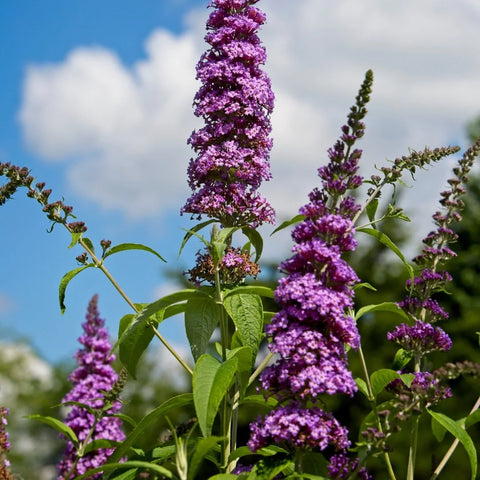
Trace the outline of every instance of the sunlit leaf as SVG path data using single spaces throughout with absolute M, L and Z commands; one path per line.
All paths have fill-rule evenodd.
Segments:
M 222 363 L 210 355 L 204 354 L 198 360 L 195 366 L 192 380 L 193 390 L 193 395 L 196 412 L 202 434 L 206 437 L 210 435 L 212 430 L 214 420 L 218 412 L 218 408 L 230 385 L 237 369 L 238 360 L 233 358 Z
M 130 250 L 141 250 L 146 251 L 153 254 L 166 263 L 166 260 L 157 252 L 153 249 L 149 247 L 142 244 L 134 243 L 123 243 L 109 248 L 104 257 L 105 258 L 110 256 L 119 252 Z
M 88 268 L 93 266 L 93 264 L 89 264 L 77 268 L 66 273 L 62 278 L 60 282 L 59 289 L 59 300 L 61 312 L 62 314 L 65 312 L 66 308 L 64 301 L 65 301 L 65 297 L 66 289 L 71 280 L 77 275 L 84 270 Z

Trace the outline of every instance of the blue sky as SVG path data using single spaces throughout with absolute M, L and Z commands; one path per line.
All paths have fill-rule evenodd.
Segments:
M 197 85 L 194 79 L 194 66 L 203 49 L 204 22 L 208 13 L 206 0 L 73 1 L 56 0 L 3 2 L 0 8 L 0 61 L 2 77 L 0 100 L 0 158 L 27 167 L 53 190 L 52 198 L 63 198 L 89 227 L 88 236 L 96 243 L 107 237 L 115 243 L 142 242 L 159 251 L 169 262 L 165 265 L 145 252 L 127 252 L 111 258 L 108 266 L 135 302 L 151 301 L 174 287 L 166 276 L 167 269 L 185 270 L 192 252 L 177 260 L 178 245 L 189 222 L 177 214 L 188 193 L 185 173 L 190 154 L 185 140 L 198 124 L 190 107 Z M 364 175 L 373 174 L 373 167 L 408 151 L 408 147 L 419 148 L 455 143 L 465 146 L 464 123 L 480 113 L 480 50 L 477 37 L 480 14 L 479 2 L 468 0 L 453 2 L 424 1 L 346 0 L 332 4 L 329 0 L 261 0 L 258 5 L 267 12 L 268 22 L 261 34 L 269 56 L 267 66 L 276 96 L 276 109 L 272 119 L 275 145 L 271 160 L 274 179 L 261 190 L 276 207 L 280 217 L 293 215 L 315 183 L 315 169 L 325 161 L 327 148 L 333 144 L 366 70 L 371 67 L 376 75 L 364 146 Z M 67 292 L 67 311 L 62 317 L 58 307 L 58 282 L 64 273 L 76 267 L 75 257 L 82 251 L 68 248 L 68 235 L 58 227 L 48 235 L 49 224 L 38 207 L 21 192 L 0 209 L 1 268 L 0 273 L 0 338 L 28 338 L 43 357 L 54 362 L 72 358 L 89 298 L 98 292 L 100 309 L 114 335 L 120 317 L 130 311 L 98 271 L 90 270 L 73 280 Z M 428 232 L 428 219 L 451 166 L 448 162 L 420 177 L 421 187 L 409 190 L 405 198 L 411 215 L 419 221 L 417 236 Z M 160 327 L 173 342 L 183 342 L 181 319 L 171 319 Z M 288 238 L 268 247 L 271 258 L 288 252 Z

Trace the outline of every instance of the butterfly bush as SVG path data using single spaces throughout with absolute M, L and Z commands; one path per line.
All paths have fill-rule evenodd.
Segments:
M 368 72 L 340 139 L 328 153 L 330 162 L 318 171 L 323 189 L 316 189 L 309 194 L 310 202 L 299 210 L 304 220 L 292 230 L 294 255 L 280 265 L 280 270 L 286 273 L 275 291 L 275 300 L 281 308 L 265 329 L 271 341 L 268 348 L 279 357 L 274 365 L 267 367 L 261 375 L 260 380 L 267 395 L 275 394 L 281 402 L 289 402 L 251 425 L 252 434 L 248 446 L 254 451 L 270 443 L 286 443 L 298 448 L 324 450 L 329 446 L 344 451 L 350 444 L 347 429 L 339 425 L 332 415 L 317 407 L 312 408 L 320 394 L 346 394 L 352 396 L 358 390 L 348 367 L 346 348 L 358 349 L 360 342 L 359 333 L 351 315 L 354 294 L 353 287 L 359 280 L 355 272 L 342 257 L 344 253 L 354 250 L 356 246 L 353 218 L 360 208 L 352 196 L 345 194 L 361 185 L 362 179 L 357 173 L 361 150 L 352 148 L 355 142 L 363 136 L 365 127 L 361 120 L 365 116 L 373 79 L 372 73 Z
M 59 304 L 64 311 L 66 284 L 81 271 L 92 266 L 103 272 L 132 310 L 120 320 L 118 347 L 123 368 L 118 376 L 112 367 L 114 357 L 104 322 L 99 316 L 96 295 L 90 302 L 76 359 L 79 367 L 69 376 L 74 388 L 62 399 L 71 409 L 61 430 L 69 438 L 58 467 L 58 478 L 140 478 L 269 480 L 287 478 L 355 480 L 400 478 L 390 457 L 400 431 L 410 427 L 409 453 L 405 454 L 407 480 L 414 480 L 421 414 L 430 416 L 445 430 L 457 437 L 430 478 L 436 479 L 460 441 L 467 451 L 473 479 L 476 471 L 475 448 L 466 430 L 478 420 L 479 399 L 460 421 L 430 409 L 454 394 L 448 381 L 480 374 L 480 364 L 468 360 L 451 362 L 434 369 L 430 355 L 449 352 L 454 342 L 439 324 L 450 316 L 438 299 L 453 279 L 444 266 L 455 254 L 450 245 L 457 239 L 452 224 L 460 220 L 467 177 L 480 150 L 480 139 L 459 160 L 447 190 L 441 193 L 442 210 L 433 215 L 435 228 L 423 241 L 423 250 L 414 260 L 416 272 L 381 228 L 384 218 L 406 219 L 399 207 L 389 205 L 381 216 L 377 212 L 382 191 L 401 182 L 403 173 L 413 174 L 458 151 L 457 146 L 413 151 L 380 168 L 367 180 L 358 175 L 362 151 L 355 146 L 365 133 L 364 119 L 374 77 L 369 69 L 337 141 L 328 151 L 328 162 L 318 169 L 319 185 L 310 192 L 298 215 L 277 228 L 292 227 L 293 251 L 279 266 L 280 278 L 273 289 L 256 283 L 245 284 L 247 277 L 258 278 L 263 241 L 257 227 L 275 222 L 275 210 L 259 192 L 262 182 L 270 180 L 271 123 L 274 100 L 269 78 L 263 70 L 267 54 L 257 34 L 267 18 L 255 5 L 259 0 L 211 0 L 205 40 L 209 46 L 197 65 L 197 79 L 202 83 L 194 99 L 194 112 L 205 124 L 187 139 L 195 154 L 188 166 L 188 182 L 192 192 L 180 211 L 198 222 L 187 232 L 180 250 L 191 238 L 199 238 L 206 247 L 197 253 L 194 266 L 185 272 L 188 287 L 144 305 L 131 300 L 106 267 L 108 256 L 136 248 L 162 257 L 151 248 L 133 243 L 115 245 L 109 240 L 100 241 L 101 254 L 97 256 L 92 241 L 84 236 L 87 228 L 62 201 L 50 199 L 52 191 L 34 179 L 27 168 L 0 162 L 0 175 L 8 179 L 0 188 L 0 206 L 23 187 L 40 205 L 53 226 L 61 223 L 84 252 L 75 258 L 80 265 L 61 279 Z M 133 429 L 125 436 L 121 428 L 119 394 L 129 372 L 134 378 L 141 355 L 156 336 L 192 378 L 192 392 L 170 398 L 138 421 L 125 415 Z M 368 233 L 399 256 L 411 274 L 405 285 L 405 298 L 369 305 L 359 305 L 358 289 L 373 288 L 349 263 L 360 233 Z M 380 309 L 403 319 L 387 333 L 393 367 L 370 372 L 360 334 L 365 316 Z M 193 368 L 160 333 L 158 324 L 179 313 L 185 314 L 185 329 L 195 364 Z M 0 478 L 12 479 L 6 455 L 10 447 L 5 429 L 7 409 L 0 408 Z M 147 447 L 136 444 L 161 416 L 170 426 L 169 432 L 161 431 Z M 168 415 L 187 407 L 190 418 L 173 425 Z M 249 436 L 245 446 L 239 420 L 248 416 Z M 344 425 L 361 411 L 365 414 L 358 425 Z M 234 235 L 248 237 L 242 247 L 233 246 Z M 199 234 L 208 224 L 212 227 L 210 241 Z M 252 403 L 266 409 L 260 416 L 248 409 Z M 94 440 L 104 440 L 103 448 L 88 451 Z M 359 187 L 368 185 L 363 203 Z
M 78 340 L 83 347 L 75 355 L 78 366 L 68 378 L 73 384 L 72 390 L 64 396 L 63 402 L 78 402 L 87 406 L 94 410 L 101 411 L 105 406 L 106 401 L 105 395 L 112 391 L 118 379 L 118 375 L 111 365 L 115 358 L 111 353 L 112 346 L 109 340 L 109 335 L 104 325 L 104 320 L 99 317 L 98 306 L 98 297 L 96 294 L 90 301 L 85 321 L 82 325 L 84 333 Z M 123 441 L 125 436 L 122 430 L 122 421 L 118 418 L 107 416 L 98 419 L 95 414 L 78 404 L 73 404 L 65 422 L 74 432 L 80 442 L 102 439 L 117 441 Z M 62 458 L 58 465 L 58 480 L 66 480 L 85 473 L 89 469 L 99 467 L 105 463 L 113 450 L 109 449 L 98 449 L 79 458 L 75 446 L 72 441 L 68 441 Z M 107 413 L 112 414 L 117 413 L 122 406 L 118 400 L 113 402 Z M 90 478 L 101 478 L 101 474 L 96 474 Z
M 208 5 L 214 8 L 207 21 L 208 32 L 204 40 L 212 47 L 203 54 L 197 66 L 197 77 L 203 84 L 194 98 L 195 115 L 203 117 L 205 126 L 191 135 L 188 142 L 197 154 L 196 158 L 191 160 L 188 169 L 189 184 L 193 192 L 181 212 L 217 219 L 222 225 L 229 226 L 250 225 L 254 227 L 266 222 L 274 223 L 274 209 L 257 191 L 262 181 L 271 179 L 269 160 L 272 141 L 269 137 L 271 126 L 269 117 L 273 109 L 274 97 L 268 76 L 260 67 L 266 61 L 266 53 L 256 32 L 265 21 L 265 15 L 253 5 L 259 0 L 214 0 Z

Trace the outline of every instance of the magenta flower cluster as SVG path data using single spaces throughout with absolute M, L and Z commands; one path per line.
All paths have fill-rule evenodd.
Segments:
M 332 444 L 336 449 L 346 449 L 350 444 L 348 437 L 348 430 L 340 425 L 333 415 L 316 407 L 305 409 L 295 401 L 275 410 L 267 417 L 263 423 L 253 423 L 252 428 L 252 438 L 258 439 L 256 445 L 257 449 L 272 443 L 280 446 L 284 445 L 288 447 L 293 445 L 302 448 L 309 447 L 323 450 Z
M 79 402 L 100 411 L 105 405 L 105 392 L 110 392 L 118 377 L 111 365 L 114 360 L 114 356 L 110 354 L 112 348 L 107 330 L 104 326 L 104 320 L 99 317 L 97 305 L 98 298 L 96 294 L 89 303 L 86 320 L 82 325 L 84 333 L 78 340 L 84 346 L 75 354 L 78 366 L 68 378 L 73 382 L 73 389 L 64 397 L 63 402 Z M 94 415 L 78 405 L 73 405 L 66 419 L 66 423 L 76 434 L 80 442 L 84 442 L 94 425 L 90 440 L 106 439 L 116 441 L 123 441 L 125 437 L 121 427 L 122 423 L 120 419 L 112 416 L 104 416 L 98 420 Z M 73 443 L 69 440 L 62 458 L 58 466 L 58 478 L 64 480 L 83 474 L 89 469 L 98 467 L 104 464 L 112 453 L 113 449 L 99 449 L 85 455 L 77 460 L 77 453 Z M 120 402 L 116 401 L 106 413 L 113 414 L 120 410 Z M 100 473 L 90 478 L 102 478 Z
M 355 272 L 342 257 L 344 253 L 352 250 L 357 246 L 353 219 L 359 208 L 352 196 L 345 196 L 346 192 L 359 186 L 363 180 L 356 174 L 361 151 L 351 149 L 354 142 L 363 135 L 364 126 L 361 120 L 366 112 L 364 105 L 368 101 L 372 79 L 370 71 L 357 98 L 357 105 L 351 109 L 347 125 L 342 128 L 342 137 L 329 152 L 330 163 L 318 171 L 323 188 L 313 190 L 309 196 L 310 202 L 299 210 L 304 220 L 293 229 L 292 237 L 295 242 L 293 256 L 282 263 L 279 268 L 287 275 L 279 281 L 274 297 L 280 308 L 265 330 L 271 342 L 268 348 L 279 357 L 276 362 L 265 369 L 260 378 L 263 388 L 279 400 L 280 406 L 251 425 L 251 436 L 248 445 L 254 451 L 269 443 L 286 444 L 293 448 L 323 450 L 330 446 L 348 462 L 345 451 L 350 444 L 347 430 L 339 425 L 332 415 L 318 407 L 320 395 L 341 393 L 352 396 L 357 389 L 351 373 L 348 369 L 346 347 L 357 349 L 360 343 L 357 327 L 349 312 L 353 307 L 353 286 L 359 280 Z M 353 470 L 358 466 L 349 462 Z M 360 476 L 366 474 L 362 469 Z
M 279 357 L 275 364 L 265 369 L 260 378 L 263 388 L 283 401 L 294 401 L 273 411 L 264 419 L 252 424 L 249 446 L 254 451 L 270 442 L 288 441 L 291 446 L 323 450 L 330 444 L 341 450 L 348 446 L 347 433 L 325 412 L 318 408 L 307 408 L 302 406 L 302 401 L 315 401 L 319 395 L 341 393 L 352 395 L 356 390 L 356 385 L 347 366 L 346 345 L 356 349 L 359 345 L 359 335 L 354 321 L 347 313 L 353 306 L 353 286 L 358 280 L 354 271 L 341 257 L 342 253 L 355 247 L 353 222 L 337 213 L 330 213 L 323 202 L 313 193 L 310 204 L 300 210 L 306 219 L 293 230 L 292 236 L 298 242 L 293 249 L 294 255 L 280 265 L 287 276 L 281 279 L 275 293 L 275 298 L 281 309 L 266 328 L 267 335 L 271 338 L 269 349 Z M 321 430 L 317 429 L 317 421 L 330 426 Z M 293 429 L 289 430 L 277 426 L 290 423 Z M 309 435 L 301 428 L 295 428 L 305 422 Z
M 189 213 L 200 218 L 202 214 L 215 219 L 225 226 L 249 225 L 255 227 L 265 222 L 274 223 L 274 210 L 257 191 L 262 181 L 271 179 L 269 155 L 273 143 L 269 137 L 271 130 L 270 115 L 273 109 L 274 98 L 269 78 L 259 66 L 265 63 L 266 53 L 256 32 L 265 21 L 265 15 L 253 5 L 259 0 L 212 0 L 210 6 L 214 8 L 207 21 L 208 32 L 205 38 L 211 48 L 203 54 L 197 66 L 197 77 L 203 84 L 194 98 L 195 114 L 204 118 L 205 126 L 191 135 L 189 142 L 198 157 L 191 160 L 188 169 L 189 184 L 193 192 L 182 209 L 182 213 Z

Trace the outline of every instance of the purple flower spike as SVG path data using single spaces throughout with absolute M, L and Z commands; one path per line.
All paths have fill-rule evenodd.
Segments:
M 104 321 L 99 316 L 97 308 L 98 297 L 96 294 L 89 303 L 86 321 L 82 325 L 84 333 L 79 339 L 84 348 L 80 349 L 75 356 L 78 366 L 68 378 L 73 382 L 73 389 L 64 397 L 63 402 L 73 401 L 83 403 L 95 409 L 102 409 L 105 404 L 105 392 L 111 392 L 118 377 L 111 365 L 115 357 L 110 354 L 112 347 L 109 340 L 109 335 L 104 325 Z M 98 467 L 105 463 L 114 449 L 100 449 L 92 452 L 80 458 L 72 472 L 77 455 L 73 442 L 68 441 L 63 457 L 58 466 L 58 478 L 63 480 L 83 474 L 89 469 Z M 74 405 L 66 419 L 66 423 L 76 434 L 80 442 L 85 441 L 95 421 L 95 416 L 79 406 Z M 115 417 L 105 416 L 96 423 L 91 440 L 106 439 L 117 441 L 123 441 L 125 436 L 121 428 L 121 420 Z M 116 401 L 107 413 L 112 414 L 120 410 L 120 402 Z M 101 473 L 90 478 L 101 478 Z
M 277 409 L 269 414 L 265 418 L 251 424 L 251 437 L 248 445 L 253 452 L 271 443 L 279 445 L 294 445 L 300 448 L 323 450 L 330 445 L 339 450 L 348 448 L 350 443 L 347 437 L 348 432 L 346 428 L 341 426 L 331 414 L 317 407 L 309 408 L 303 408 L 298 404 L 294 402 L 286 406 Z
M 205 127 L 192 133 L 188 141 L 197 154 L 197 158 L 191 160 L 188 169 L 189 184 L 194 192 L 181 210 L 182 213 L 190 213 L 199 218 L 203 215 L 216 219 L 225 226 L 239 226 L 248 225 L 255 227 L 265 222 L 274 223 L 274 210 L 257 191 L 262 181 L 270 179 L 269 153 L 272 147 L 270 115 L 273 109 L 274 98 L 268 76 L 260 68 L 267 58 L 256 32 L 265 21 L 265 15 L 252 5 L 259 0 L 213 0 L 210 4 L 214 9 L 207 22 L 208 32 L 204 40 L 212 46 L 201 58 L 197 66 L 197 78 L 203 83 L 194 100 L 195 115 L 205 118 Z
M 287 275 L 281 279 L 275 292 L 275 299 L 280 308 L 266 328 L 270 351 L 278 356 L 276 363 L 266 368 L 259 378 L 267 395 L 275 395 L 282 404 L 266 416 L 251 424 L 251 436 L 248 446 L 254 451 L 270 443 L 278 444 L 291 449 L 324 450 L 329 446 L 333 447 L 333 453 L 345 453 L 350 444 L 347 429 L 341 426 L 334 417 L 317 406 L 321 394 L 346 394 L 352 396 L 358 389 L 348 368 L 346 346 L 356 349 L 361 345 L 358 331 L 350 312 L 353 307 L 353 287 L 359 280 L 355 272 L 341 256 L 346 252 L 354 250 L 357 245 L 353 220 L 360 208 L 353 196 L 345 195 L 347 191 L 357 188 L 363 181 L 357 174 L 361 151 L 350 149 L 363 134 L 364 126 L 361 120 L 366 114 L 365 104 L 369 99 L 373 74 L 369 71 L 348 117 L 347 125 L 343 127 L 341 138 L 329 152 L 330 163 L 318 171 L 323 189 L 314 189 L 309 196 L 310 202 L 299 210 L 304 219 L 293 229 L 292 236 L 295 243 L 292 256 L 281 264 L 280 269 Z M 359 472 L 361 478 L 369 478 L 362 468 Z M 358 461 L 352 468 L 357 469 Z
M 418 321 L 412 326 L 402 324 L 396 327 L 394 331 L 386 334 L 389 341 L 395 341 L 406 350 L 412 351 L 419 353 L 426 354 L 436 350 L 443 351 L 447 351 L 452 347 L 452 342 L 449 336 L 439 327 L 435 327 L 430 324 Z

